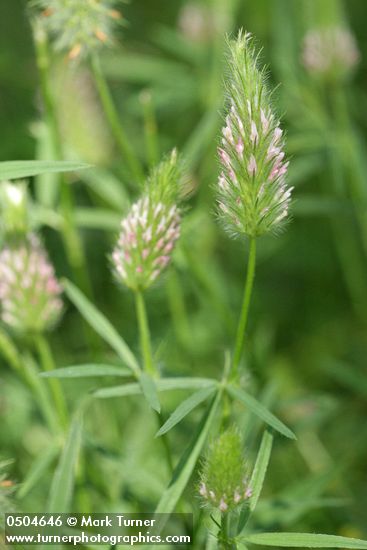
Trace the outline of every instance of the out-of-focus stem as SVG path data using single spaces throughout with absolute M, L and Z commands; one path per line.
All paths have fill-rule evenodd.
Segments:
M 332 101 L 332 118 L 336 125 L 337 134 L 338 140 L 337 145 L 338 147 L 337 154 L 341 156 L 346 171 L 347 177 L 348 190 L 354 206 L 357 220 L 360 230 L 361 239 L 366 256 L 367 254 L 367 193 L 365 183 L 365 174 L 360 174 L 358 152 L 359 144 L 351 121 L 345 92 L 341 86 L 336 86 L 332 91 L 331 95 Z
M 56 368 L 51 349 L 46 339 L 42 334 L 35 335 L 35 344 L 40 360 L 42 368 L 46 372 L 52 371 Z M 49 380 L 50 388 L 54 398 L 55 404 L 62 425 L 65 429 L 68 424 L 68 416 L 67 407 L 62 389 L 59 380 L 51 378 Z
M 167 295 L 174 329 L 177 338 L 183 347 L 187 347 L 191 339 L 190 336 L 189 322 L 188 321 L 183 292 L 177 271 L 172 266 L 167 279 Z
M 61 187 L 60 191 L 61 209 L 63 218 L 62 235 L 67 256 L 75 277 L 77 283 L 90 298 L 91 296 L 91 285 L 85 267 L 85 260 L 83 248 L 80 238 L 75 226 L 73 196 L 69 185 L 62 173 L 60 176 Z M 63 160 L 63 154 L 58 125 L 54 100 L 50 85 L 50 61 L 48 43 L 46 34 L 40 22 L 36 20 L 33 25 L 33 30 L 36 53 L 36 57 L 40 80 L 41 91 L 44 107 L 45 118 L 50 131 L 55 158 L 59 160 Z
M 40 409 L 45 421 L 49 428 L 51 434 L 55 434 L 61 429 L 56 415 L 51 403 L 44 380 L 38 376 L 36 368 L 32 363 L 30 359 L 27 361 L 25 356 L 19 354 L 16 348 L 6 332 L 0 331 L 0 352 L 8 363 L 14 370 L 25 382 L 35 395 L 36 401 Z
M 151 92 L 148 90 L 143 90 L 140 95 L 140 101 L 143 107 L 144 125 L 145 142 L 147 159 L 150 167 L 154 167 L 159 162 L 159 147 L 157 126 L 155 114 L 153 105 Z
M 338 255 L 341 268 L 347 290 L 350 296 L 351 302 L 357 316 L 364 320 L 366 319 L 367 303 L 367 295 L 366 272 L 363 262 L 363 256 L 360 249 L 357 237 L 357 233 L 348 217 L 339 213 L 337 218 L 332 214 L 330 218 L 331 227 L 333 232 L 336 251 Z M 345 185 L 343 173 L 343 168 L 340 163 L 340 159 L 334 151 L 329 152 L 330 168 L 334 183 L 338 189 L 343 189 Z
M 131 146 L 128 138 L 120 122 L 119 117 L 108 86 L 101 68 L 99 60 L 95 55 L 91 59 L 91 66 L 96 85 L 105 114 L 116 142 L 120 150 L 121 156 L 125 160 L 132 175 L 138 183 L 142 182 L 144 178 L 144 174 L 140 163 Z
M 237 375 L 238 368 L 242 355 L 245 339 L 245 335 L 252 292 L 255 273 L 256 259 L 256 240 L 253 236 L 250 241 L 249 255 L 244 293 L 242 306 L 237 332 L 234 355 L 233 354 L 232 377 Z

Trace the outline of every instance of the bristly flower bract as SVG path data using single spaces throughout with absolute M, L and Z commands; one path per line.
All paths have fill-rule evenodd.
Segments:
M 180 235 L 181 214 L 178 205 L 181 189 L 181 164 L 178 160 L 176 150 L 171 155 L 160 163 L 153 171 L 146 183 L 144 192 L 141 198 L 133 204 L 127 215 L 121 222 L 121 230 L 112 257 L 115 274 L 118 280 L 133 290 L 144 290 L 153 284 L 161 273 L 171 261 L 172 252 Z
M 284 223 L 287 217 L 292 188 L 287 188 L 286 179 L 288 163 L 285 159 L 283 132 L 272 109 L 270 93 L 267 86 L 265 70 L 260 68 L 251 35 L 241 31 L 236 39 L 229 42 L 228 73 L 225 83 L 227 98 L 227 112 L 218 151 L 221 168 L 217 187 L 218 203 L 218 214 L 226 229 L 234 236 L 244 235 L 254 237 L 279 229 Z
M 204 504 L 213 508 L 217 509 L 221 512 L 226 512 L 234 509 L 250 499 L 252 495 L 252 490 L 249 484 L 246 465 L 242 453 L 242 442 L 240 434 L 236 428 L 230 428 L 221 434 L 212 444 L 203 463 L 199 488 L 199 494 Z
M 34 0 L 32 4 L 41 10 L 41 17 L 44 27 L 54 39 L 55 48 L 60 51 L 66 51 L 70 59 L 81 58 L 93 52 L 102 46 L 111 44 L 116 26 L 122 21 L 122 14 L 115 8 L 123 0 Z

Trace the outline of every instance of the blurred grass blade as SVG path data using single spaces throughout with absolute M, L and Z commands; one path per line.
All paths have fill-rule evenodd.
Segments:
M 27 474 L 19 488 L 17 492 L 17 498 L 21 500 L 22 499 L 29 494 L 29 493 L 38 483 L 43 477 L 49 468 L 56 457 L 60 449 L 60 445 L 54 445 L 49 447 L 46 451 L 38 455 L 37 456 L 31 465 Z
M 155 382 L 151 376 L 145 372 L 140 373 L 140 385 L 143 393 L 147 401 L 152 408 L 158 412 L 160 412 L 161 408 L 156 387 Z
M 206 149 L 208 149 L 212 144 L 212 136 L 216 134 L 220 125 L 221 121 L 217 108 L 213 108 L 206 112 L 203 116 L 187 141 L 183 150 L 184 157 L 188 165 L 191 169 L 195 167 L 201 158 Z
M 212 379 L 200 378 L 183 378 L 179 377 L 177 378 L 171 378 L 156 380 L 156 386 L 158 391 L 181 390 L 209 387 L 213 388 L 217 386 L 217 381 Z M 98 389 L 93 393 L 93 397 L 102 398 L 118 397 L 128 395 L 137 395 L 142 393 L 141 386 L 137 383 L 128 384 Z
M 121 212 L 128 209 L 130 202 L 127 192 L 125 190 L 123 185 L 120 180 L 107 170 L 99 168 L 95 168 L 81 174 L 81 180 L 97 195 L 108 205 L 115 210 Z
M 244 505 L 241 510 L 238 522 L 237 530 L 237 534 L 241 533 L 245 526 L 252 512 L 255 510 L 262 488 L 270 458 L 273 442 L 273 436 L 270 432 L 266 430 L 263 435 L 259 451 L 258 452 L 254 468 L 249 486 L 252 488 L 252 496 L 248 504 Z
M 83 423 L 82 418 L 83 410 L 81 407 L 76 413 L 72 421 L 66 441 L 57 467 L 53 479 L 49 495 L 48 508 L 48 513 L 59 512 L 68 512 L 71 506 L 74 487 L 75 475 L 75 471 L 82 439 L 82 429 Z
M 64 280 L 63 283 L 66 293 L 70 299 L 80 312 L 85 319 L 95 330 L 116 352 L 128 367 L 137 374 L 139 370 L 139 365 L 135 357 L 125 342 L 108 320 L 97 309 L 74 284 L 67 280 Z
M 189 481 L 215 418 L 218 407 L 222 395 L 219 391 L 205 412 L 189 447 L 188 447 L 174 471 L 173 476 L 169 485 L 163 494 L 159 502 L 155 512 L 158 514 L 167 514 L 159 525 L 160 531 L 164 526 L 164 522 L 168 521 L 168 514 L 174 512 L 176 506 L 181 496 Z
M 75 221 L 78 227 L 90 229 L 101 229 L 107 231 L 117 231 L 121 220 L 121 215 L 108 209 L 88 208 L 81 207 L 75 209 Z
M 255 414 L 270 426 L 283 435 L 291 439 L 296 439 L 295 434 L 284 424 L 267 409 L 258 401 L 252 396 L 243 390 L 232 386 L 227 386 L 227 390 L 232 397 L 240 401 L 244 404 Z
M 119 367 L 111 365 L 99 364 L 84 364 L 82 365 L 78 365 L 55 369 L 56 370 L 41 373 L 40 376 L 50 378 L 74 378 L 95 377 L 108 376 L 127 377 L 131 376 L 131 370 L 126 367 Z
M 82 170 L 83 169 L 90 168 L 90 165 L 84 163 L 67 161 L 10 161 L 0 162 L 0 181 L 5 180 L 22 178 L 34 176 L 45 173 L 51 173 Z
M 332 548 L 355 549 L 367 549 L 367 541 L 362 540 L 331 535 L 319 534 L 297 533 L 261 533 L 257 534 L 249 535 L 243 538 L 244 541 L 253 544 L 269 546 L 289 547 L 312 548 Z
M 204 401 L 215 392 L 215 387 L 210 387 L 199 390 L 192 395 L 181 403 L 180 404 L 156 434 L 156 438 L 166 433 L 182 420 L 186 416 L 195 408 Z

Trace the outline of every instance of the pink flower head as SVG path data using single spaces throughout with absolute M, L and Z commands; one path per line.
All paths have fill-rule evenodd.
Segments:
M 133 289 L 144 289 L 150 286 L 169 263 L 173 249 L 179 236 L 180 216 L 178 208 L 174 205 L 167 205 L 162 202 L 157 203 L 149 197 L 145 197 L 135 203 L 127 216 L 121 223 L 121 231 L 115 248 L 112 255 L 112 259 L 117 278 Z
M 222 131 L 224 138 L 218 152 L 221 169 L 217 187 L 218 199 L 218 214 L 231 235 L 244 234 L 250 236 L 256 236 L 274 230 L 285 217 L 279 218 L 284 212 L 283 204 L 278 201 L 279 192 L 286 184 L 285 180 L 288 164 L 285 158 L 283 133 L 271 108 L 271 94 L 268 90 L 264 72 L 258 69 L 258 59 L 250 34 L 240 32 L 238 38 L 230 43 L 229 61 L 229 75 L 226 85 L 226 90 L 230 107 L 226 112 L 225 125 Z M 290 200 L 290 195 L 285 199 L 288 206 Z
M 62 288 L 56 278 L 53 266 L 49 261 L 46 251 L 36 236 L 31 234 L 23 245 L 15 247 L 5 247 L 0 254 L 0 285 L 1 319 L 12 328 L 21 332 L 40 332 L 52 328 L 60 317 L 63 307 L 61 298 Z

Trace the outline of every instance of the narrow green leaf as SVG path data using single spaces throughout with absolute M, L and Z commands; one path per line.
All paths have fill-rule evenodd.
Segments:
M 160 436 L 166 433 L 182 420 L 186 416 L 195 408 L 213 394 L 216 388 L 212 387 L 208 387 L 210 388 L 205 388 L 198 391 L 182 402 L 180 404 L 175 410 L 164 424 L 156 434 L 156 437 Z
M 100 398 L 111 398 L 132 395 L 138 395 L 142 393 L 142 389 L 139 383 L 131 383 L 130 384 L 126 384 L 119 386 L 115 386 L 103 388 L 97 390 L 92 393 L 93 397 Z
M 72 378 L 95 377 L 108 376 L 127 377 L 131 376 L 131 370 L 126 367 L 119 367 L 111 365 L 101 364 L 84 364 L 82 365 L 78 365 L 55 369 L 56 370 L 41 373 L 40 376 L 50 378 Z
M 181 377 L 169 378 L 157 380 L 156 385 L 158 391 L 183 390 L 189 389 L 204 388 L 212 387 L 213 388 L 217 386 L 217 381 L 213 379 Z M 137 395 L 142 393 L 141 386 L 137 383 L 131 383 L 118 386 L 103 388 L 96 390 L 93 394 L 94 397 L 101 398 L 107 398 L 124 396 L 129 395 Z
M 179 377 L 172 377 L 168 378 L 162 379 L 157 382 L 157 386 L 160 391 L 192 389 L 208 387 L 218 387 L 218 381 L 214 379 L 209 378 L 205 378 Z
M 116 352 L 127 366 L 137 374 L 140 370 L 139 365 L 134 355 L 122 338 L 111 324 L 85 296 L 74 284 L 67 280 L 64 280 L 63 284 L 66 292 L 69 298 L 77 308 L 85 319 L 95 330 Z
M 245 505 L 241 511 L 238 523 L 237 534 L 241 533 L 251 513 L 255 510 L 262 488 L 270 458 L 273 442 L 273 436 L 270 432 L 266 430 L 263 435 L 259 451 L 258 452 L 254 468 L 250 482 L 250 486 L 252 490 L 252 496 L 249 502 L 249 506 Z
M 189 446 L 183 455 L 173 474 L 172 478 L 167 488 L 164 492 L 160 500 L 156 509 L 156 514 L 168 514 L 160 519 L 159 529 L 162 529 L 169 516 L 174 510 L 183 492 L 189 481 L 215 418 L 219 403 L 221 399 L 221 392 L 218 392 L 205 412 L 194 436 Z
M 160 412 L 161 408 L 156 387 L 155 382 L 151 376 L 144 372 L 142 372 L 140 376 L 140 385 L 143 393 L 146 399 L 151 407 L 158 412 Z
M 258 401 L 252 396 L 243 390 L 232 386 L 227 386 L 227 390 L 232 397 L 240 401 L 244 404 L 255 414 L 271 427 L 283 435 L 291 439 L 296 439 L 295 434 L 283 423 L 266 408 Z
M 0 162 L 0 181 L 5 180 L 15 179 L 29 177 L 45 173 L 50 173 L 82 170 L 83 169 L 90 168 L 90 165 L 81 162 L 61 161 L 42 161 L 33 160 L 29 161 L 10 161 Z
M 356 549 L 367 549 L 367 542 L 359 539 L 348 538 L 339 536 L 320 534 L 296 533 L 261 533 L 246 536 L 242 539 L 249 543 L 270 546 L 289 547 L 312 548 L 333 548 Z
M 252 488 L 253 494 L 250 500 L 250 509 L 252 512 L 255 508 L 258 500 L 261 493 L 265 477 L 269 462 L 272 449 L 273 441 L 273 435 L 269 431 L 265 431 L 263 435 L 259 451 L 257 457 L 254 469 L 251 477 L 250 486 Z
M 34 488 L 47 471 L 52 463 L 56 457 L 60 449 L 59 445 L 52 446 L 43 453 L 37 456 L 33 463 L 32 463 L 28 472 L 17 492 L 17 498 L 21 500 Z
M 80 408 L 73 418 L 67 438 L 57 467 L 52 482 L 49 496 L 48 509 L 48 513 L 59 512 L 69 512 L 73 494 L 75 475 L 75 470 L 81 445 L 82 435 L 82 411 Z

